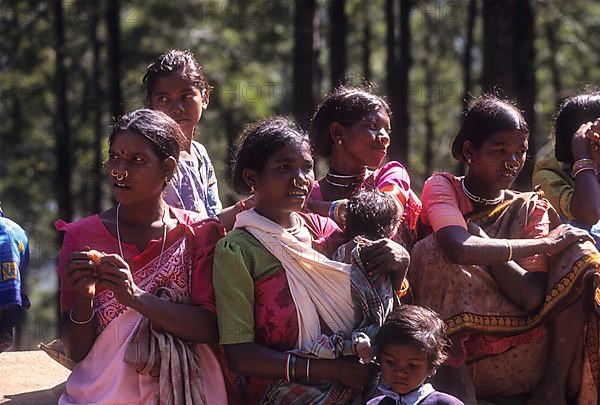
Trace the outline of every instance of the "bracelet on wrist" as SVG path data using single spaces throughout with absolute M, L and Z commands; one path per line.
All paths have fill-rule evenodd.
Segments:
M 84 321 L 79 321 L 75 319 L 74 320 L 73 313 L 74 309 L 71 309 L 69 312 L 69 318 L 72 323 L 79 325 L 83 325 L 91 322 L 93 319 L 95 315 L 95 310 L 92 310 L 92 314 L 91 314 L 90 318 Z
M 288 353 L 286 358 L 285 373 L 285 380 L 289 382 L 291 381 L 290 378 L 290 369 L 291 353 Z
M 512 260 L 513 252 L 511 244 L 507 240 L 505 241 L 508 251 L 508 256 L 506 262 L 510 262 Z
M 598 175 L 598 170 L 597 166 L 586 165 L 584 166 L 580 166 L 577 170 L 573 172 L 573 177 L 575 177 L 579 174 L 587 170 L 589 170 L 593 171 L 595 175 Z
M 585 170 L 593 170 L 597 175 L 598 173 L 598 167 L 594 160 L 587 158 L 582 158 L 584 159 L 579 159 L 573 163 L 572 168 L 573 177 Z

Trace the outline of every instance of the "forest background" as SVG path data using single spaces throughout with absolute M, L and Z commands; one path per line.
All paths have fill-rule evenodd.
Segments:
M 514 99 L 532 127 L 530 158 L 516 188 L 529 189 L 534 155 L 550 140 L 553 114 L 562 98 L 594 88 L 600 77 L 600 3 L 581 0 L 461 0 L 457 1 L 361 0 L 97 0 L 60 0 L 38 1 L 0 0 L 0 200 L 6 215 L 22 225 L 30 237 L 31 263 L 23 279 L 33 305 L 18 330 L 16 349 L 29 349 L 56 336 L 58 314 L 56 264 L 61 239 L 52 226 L 56 219 L 74 220 L 107 209 L 112 203 L 101 162 L 106 158 L 108 129 L 113 118 L 146 103 L 141 81 L 146 65 L 160 53 L 173 48 L 193 50 L 215 90 L 198 129 L 197 139 L 207 147 L 217 172 L 221 197 L 225 206 L 239 198 L 229 189 L 229 156 L 242 128 L 252 120 L 278 114 L 294 117 L 305 129 L 318 102 L 335 84 L 371 82 L 393 105 L 391 158 L 406 164 L 415 190 L 420 193 L 423 181 L 434 171 L 446 170 L 458 173 L 462 170 L 451 158 L 450 145 L 468 101 L 487 91 Z M 316 174 L 323 174 L 321 161 Z

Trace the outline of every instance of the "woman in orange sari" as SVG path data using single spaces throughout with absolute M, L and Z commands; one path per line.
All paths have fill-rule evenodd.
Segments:
M 435 233 L 417 243 L 411 254 L 412 260 L 409 274 L 416 303 L 433 309 L 446 321 L 453 345 L 450 359 L 438 374 L 438 385 L 457 395 L 466 403 L 473 403 L 476 396 L 529 394 L 531 404 L 566 404 L 566 396 L 579 395 L 580 403 L 597 403 L 598 345 L 584 347 L 584 331 L 588 344 L 597 334 L 598 319 L 591 311 L 593 300 L 589 289 L 588 276 L 595 276 L 599 261 L 589 233 L 568 225 L 560 225 L 555 211 L 539 193 L 519 193 L 508 190 L 523 167 L 528 147 L 529 128 L 520 113 L 511 103 L 487 96 L 477 100 L 467 113 L 462 127 L 453 143 L 453 156 L 468 165 L 468 174 L 462 178 L 446 173 L 434 174 L 424 185 L 421 221 Z

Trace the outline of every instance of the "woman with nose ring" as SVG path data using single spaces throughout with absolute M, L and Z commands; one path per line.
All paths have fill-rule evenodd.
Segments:
M 177 123 L 162 112 L 144 109 L 124 114 L 114 125 L 109 136 L 109 150 L 106 172 L 116 204 L 104 212 L 70 223 L 60 220 L 55 224 L 57 230 L 65 233 L 57 268 L 60 277 L 61 335 L 67 357 L 76 363 L 58 403 L 62 405 L 134 403 L 218 404 L 235 403 L 233 387 L 228 385 L 220 364 L 221 354 L 215 346 L 218 336 L 212 277 L 213 249 L 225 232 L 221 224 L 200 214 L 168 206 L 163 199 L 163 191 L 177 164 L 183 136 Z
M 421 207 L 420 199 L 411 191 L 409 175 L 403 165 L 398 162 L 392 161 L 382 165 L 390 143 L 390 107 L 384 99 L 372 93 L 368 89 L 340 86 L 324 99 L 313 116 L 309 134 L 316 154 L 329 159 L 329 169 L 325 176 L 315 183 L 310 196 L 308 207 L 312 212 L 331 218 L 343 227 L 348 198 L 363 188 L 375 188 L 395 196 L 402 220 L 398 232 L 393 239 L 409 250 L 416 239 L 416 226 Z
M 432 175 L 424 185 L 421 221 L 435 233 L 415 244 L 408 273 L 416 304 L 434 309 L 446 323 L 452 344 L 449 360 L 439 370 L 434 382 L 441 390 L 454 394 L 466 403 L 475 403 L 475 397 L 489 397 L 497 395 L 531 395 L 530 404 L 566 404 L 567 397 L 579 393 L 580 399 L 596 389 L 592 380 L 574 376 L 575 386 L 566 386 L 570 371 L 580 372 L 584 369 L 581 356 L 585 325 L 588 315 L 598 322 L 591 310 L 592 277 L 600 263 L 590 235 L 584 230 L 561 224 L 554 209 L 540 193 L 517 193 L 509 189 L 523 167 L 528 146 L 529 129 L 520 111 L 510 103 L 490 96 L 477 99 L 469 110 L 452 146 L 453 157 L 468 164 L 468 172 L 463 178 L 444 173 Z M 586 348 L 586 354 L 591 361 L 599 355 L 597 348 Z
M 111 171 L 111 175 L 115 180 L 120 181 L 121 181 L 128 177 L 128 173 L 127 169 L 126 169 L 122 171 L 117 171 L 116 169 L 112 169 Z

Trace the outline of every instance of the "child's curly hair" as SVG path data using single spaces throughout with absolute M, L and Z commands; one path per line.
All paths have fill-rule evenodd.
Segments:
M 444 323 L 435 312 L 427 308 L 410 305 L 402 305 L 389 315 L 384 324 L 379 331 L 376 340 L 380 353 L 388 345 L 404 345 L 402 344 L 414 345 L 425 351 L 427 354 L 429 365 L 434 370 L 443 364 L 447 357 L 448 340 Z

